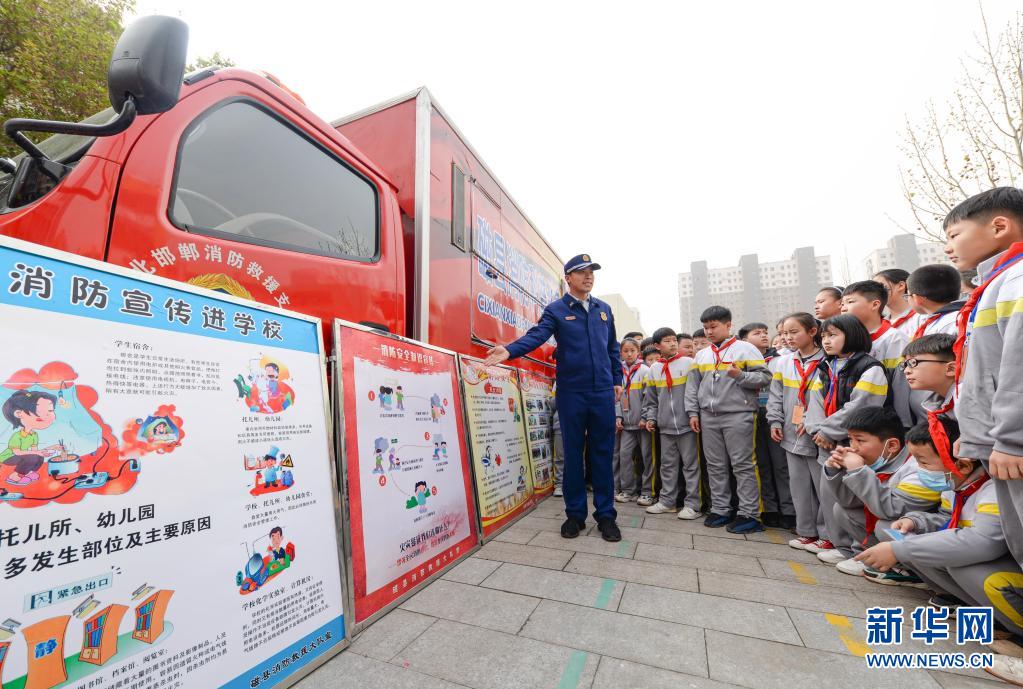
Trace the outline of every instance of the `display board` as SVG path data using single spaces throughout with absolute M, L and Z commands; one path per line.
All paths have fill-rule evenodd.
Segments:
M 335 377 L 343 418 L 343 469 L 350 517 L 351 575 L 355 629 L 361 629 L 370 619 L 393 606 L 478 547 L 479 539 L 455 354 L 398 337 L 338 321 L 334 325 L 340 375 Z
M 332 451 L 319 320 L 0 237 L 0 319 L 5 325 L 0 349 L 0 563 L 3 567 L 0 637 L 6 653 L 0 680 L 6 687 L 110 686 L 270 687 L 290 684 L 347 644 L 340 539 L 341 522 Z
M 459 362 L 473 465 L 478 507 L 484 541 L 489 540 L 532 507 L 534 491 L 517 369 L 504 366 L 484 366 L 481 360 L 459 354 Z
M 555 401 L 553 395 L 553 379 L 520 369 L 519 374 L 524 411 L 523 417 L 526 427 L 526 433 L 535 494 L 539 498 L 553 492 L 555 481 L 553 459 L 554 448 L 553 439 L 553 412 Z

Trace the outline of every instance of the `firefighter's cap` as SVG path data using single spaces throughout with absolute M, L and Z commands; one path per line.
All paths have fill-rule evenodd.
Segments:
M 589 254 L 581 254 L 571 258 L 564 266 L 565 272 L 566 275 L 572 272 L 588 268 L 592 268 L 594 270 L 598 270 L 602 267 L 597 263 L 592 261 Z

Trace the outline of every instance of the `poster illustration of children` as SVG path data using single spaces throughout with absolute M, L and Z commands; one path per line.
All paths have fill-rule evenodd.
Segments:
M 0 461 L 5 465 L 15 467 L 5 482 L 17 486 L 24 486 L 39 479 L 38 471 L 42 466 L 46 458 L 57 454 L 62 449 L 58 443 L 40 449 L 38 431 L 45 429 L 52 425 L 56 419 L 55 408 L 57 397 L 49 393 L 19 390 L 6 400 L 2 407 L 3 416 L 14 428 L 15 432 L 11 436 L 6 449 L 0 452 Z
M 396 389 L 396 393 L 397 409 L 403 411 L 404 411 L 403 400 L 404 402 L 404 395 L 402 386 L 398 385 Z

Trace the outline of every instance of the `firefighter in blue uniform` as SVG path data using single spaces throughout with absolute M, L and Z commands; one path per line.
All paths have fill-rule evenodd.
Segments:
M 558 344 L 555 352 L 557 385 L 556 402 L 564 441 L 565 459 L 563 488 L 567 519 L 561 527 L 562 537 L 571 538 L 578 536 L 585 524 L 587 501 L 584 479 L 584 445 L 588 447 L 594 503 L 594 515 L 603 539 L 614 542 L 621 539 L 614 508 L 612 459 L 615 431 L 615 404 L 621 394 L 622 368 L 612 312 L 609 305 L 590 296 L 593 285 L 594 271 L 601 268 L 586 253 L 571 258 L 564 266 L 569 291 L 562 298 L 547 305 L 538 323 L 519 339 L 505 346 L 497 346 L 488 353 L 486 364 L 494 364 L 525 355 L 547 342 L 552 335 Z

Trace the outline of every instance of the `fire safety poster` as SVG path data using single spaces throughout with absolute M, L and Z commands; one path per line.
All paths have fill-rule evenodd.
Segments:
M 554 381 L 548 377 L 520 370 L 519 375 L 521 384 L 524 409 L 523 418 L 525 422 L 535 491 L 538 496 L 547 494 L 553 491 L 555 481 L 553 459 L 553 418 L 554 398 L 552 393 Z
M 0 238 L 0 321 L 5 324 L 0 350 L 0 558 L 0 681 L 3 687 L 272 687 L 345 643 L 337 508 L 318 321 L 11 240 Z
M 523 418 L 523 410 L 516 369 L 500 366 L 485 367 L 479 360 L 459 355 L 479 507 L 484 540 L 494 535 L 531 507 L 533 503 L 533 481 Z
M 336 322 L 335 339 L 339 347 L 344 415 L 345 469 L 348 486 L 352 555 L 352 577 L 355 623 L 361 623 L 470 553 L 479 543 L 454 354 L 411 341 Z

